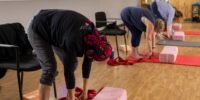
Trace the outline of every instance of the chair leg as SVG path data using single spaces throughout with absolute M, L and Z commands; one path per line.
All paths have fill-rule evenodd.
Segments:
M 126 35 L 124 35 L 125 46 L 126 52 L 126 56 L 128 52 L 127 48 Z
M 127 29 L 127 40 L 129 37 L 129 32 L 130 32 L 128 28 Z
M 22 94 L 23 86 L 23 72 L 17 71 L 18 84 L 19 92 L 20 100 L 23 100 L 23 92 Z M 55 81 L 53 82 L 54 94 L 55 98 L 57 98 L 56 84 Z
M 129 29 L 127 27 L 127 40 L 129 36 Z M 126 30 L 126 26 L 124 26 L 124 30 Z
M 56 82 L 55 81 L 53 82 L 54 94 L 54 95 L 57 100 L 57 93 L 56 86 Z
M 21 95 L 23 95 L 22 92 L 22 86 L 21 81 L 20 72 L 21 71 L 17 70 L 17 74 L 18 84 L 19 92 L 20 100 L 23 100 L 23 96 Z
M 117 35 L 115 35 L 116 44 L 117 50 L 117 54 L 119 58 L 119 51 L 118 44 L 118 40 Z
M 20 73 L 21 77 L 20 75 L 21 79 L 20 77 L 21 81 L 21 88 L 23 91 L 23 72 Z

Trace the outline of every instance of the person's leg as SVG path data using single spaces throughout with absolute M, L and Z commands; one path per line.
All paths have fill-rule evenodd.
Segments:
M 50 98 L 50 86 L 48 85 L 40 84 L 39 89 L 39 100 L 49 100 Z
M 68 90 L 67 96 L 68 100 L 75 100 L 74 90 L 75 86 L 75 77 L 74 72 L 76 68 L 77 64 L 77 60 L 75 55 L 72 54 L 74 53 L 66 53 L 64 50 L 57 47 L 53 47 L 54 50 L 57 55 L 58 55 L 64 66 L 64 72 L 66 84 L 66 86 Z
M 131 42 L 133 49 L 132 55 L 137 58 L 141 58 L 141 56 L 139 54 L 139 45 L 142 32 L 135 27 L 133 23 L 132 23 L 130 18 L 131 16 L 127 14 L 129 12 L 124 11 L 126 12 L 122 12 L 121 14 L 121 17 L 124 23 L 128 28 L 131 32 L 132 36 L 131 38 Z
M 83 100 L 87 100 L 88 97 L 87 93 L 88 95 L 88 79 L 84 78 L 83 78 L 83 94 L 82 98 Z
M 133 48 L 133 52 L 132 55 L 137 58 L 142 58 L 142 56 L 140 56 L 139 47 L 140 42 L 141 38 L 141 36 L 142 32 L 135 30 L 133 35 L 131 39 L 131 43 Z
M 40 36 L 33 32 L 31 23 L 28 30 L 28 38 L 33 48 L 34 49 L 37 56 L 39 62 L 42 68 L 42 74 L 40 79 L 39 96 L 39 100 L 49 100 L 50 94 L 50 87 L 52 84 L 57 74 L 56 62 L 53 51 L 50 44 L 43 40 Z

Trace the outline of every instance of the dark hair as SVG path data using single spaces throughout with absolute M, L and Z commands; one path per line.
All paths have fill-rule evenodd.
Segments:
M 148 10 L 152 10 L 151 9 L 149 4 L 142 4 L 141 7 Z
M 182 12 L 178 10 L 176 10 L 175 13 L 175 17 L 180 18 L 184 17 L 183 16 Z
M 175 7 L 173 7 L 175 10 L 175 17 L 178 18 L 182 18 L 183 17 L 183 13 Z

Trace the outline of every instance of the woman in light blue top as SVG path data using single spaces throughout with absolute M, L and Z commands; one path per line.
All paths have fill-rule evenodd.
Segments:
M 166 22 L 167 26 L 167 34 L 168 32 L 167 36 L 170 37 L 171 37 L 172 33 L 172 24 L 175 17 L 182 17 L 182 15 L 180 16 L 175 16 L 178 14 L 175 14 L 179 11 L 173 7 L 173 6 L 168 3 L 161 1 L 155 1 L 151 3 L 150 7 L 151 9 L 158 18 L 162 19 Z M 180 14 L 180 11 L 179 12 Z

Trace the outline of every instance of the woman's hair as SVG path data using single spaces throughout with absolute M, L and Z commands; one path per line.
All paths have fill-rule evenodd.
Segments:
M 159 19 L 156 19 L 155 27 L 155 31 L 158 32 L 159 31 L 163 31 L 165 27 L 165 24 L 163 20 L 158 18 Z
M 183 16 L 182 12 L 178 10 L 175 12 L 175 17 L 180 18 L 184 17 Z
M 183 13 L 175 7 L 173 5 L 173 7 L 175 10 L 174 21 L 177 22 L 181 22 L 181 21 L 183 17 Z
M 141 7 L 148 10 L 152 10 L 151 9 L 149 4 L 142 4 Z
M 178 10 L 176 10 L 175 13 L 175 17 L 178 18 L 182 18 L 183 16 L 182 12 Z
M 173 5 L 173 7 L 175 10 L 175 17 L 178 18 L 182 18 L 183 17 L 183 13 L 175 7 Z

